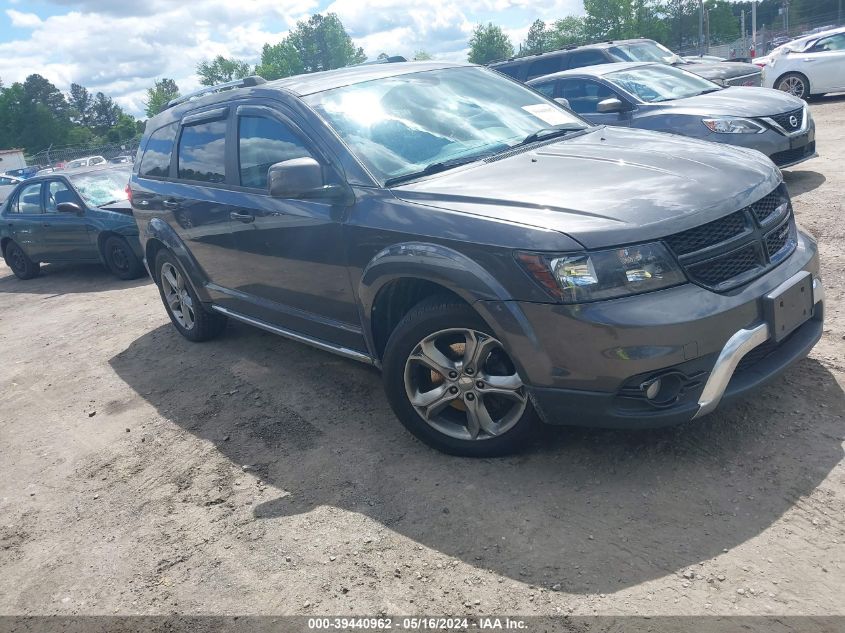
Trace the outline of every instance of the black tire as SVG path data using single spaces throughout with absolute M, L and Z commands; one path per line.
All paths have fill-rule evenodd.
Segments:
M 103 245 L 103 254 L 104 260 L 110 272 L 119 278 L 125 280 L 135 279 L 143 275 L 144 271 L 142 263 L 126 240 L 117 236 L 110 236 L 105 241 Z
M 811 96 L 809 81 L 805 75 L 795 72 L 789 72 L 778 78 L 774 85 L 776 89 L 783 91 L 805 100 L 809 100 Z
M 220 335 L 226 327 L 227 320 L 224 315 L 206 309 L 197 296 L 184 270 L 178 260 L 170 251 L 163 249 L 157 255 L 155 265 L 156 278 L 161 298 L 169 317 L 176 328 L 186 339 L 195 342 L 210 340 Z M 171 307 L 167 297 L 168 293 L 171 289 L 171 284 L 164 277 L 167 271 L 173 274 L 174 270 L 182 280 L 181 289 L 183 300 L 179 302 L 177 308 Z M 187 319 L 181 314 L 184 309 L 188 310 L 192 318 Z M 188 299 L 190 300 L 190 308 L 186 308 Z
M 383 383 L 389 403 L 402 424 L 419 439 L 436 449 L 454 455 L 474 457 L 489 457 L 505 455 L 518 451 L 539 430 L 540 422 L 523 386 L 521 389 L 525 404 L 521 415 L 517 418 L 518 411 L 512 416 L 516 422 L 500 434 L 472 439 L 460 439 L 434 428 L 417 410 L 411 402 L 406 385 L 406 366 L 411 355 L 423 341 L 442 331 L 465 329 L 488 335 L 497 344 L 489 327 L 471 307 L 455 298 L 447 296 L 437 296 L 424 300 L 412 309 L 397 326 L 389 338 L 383 358 Z M 466 399 L 469 395 L 465 394 L 441 410 L 450 416 L 468 416 Z M 516 376 L 516 371 L 503 348 L 498 348 L 495 353 L 504 354 L 511 368 L 508 372 Z M 477 399 L 479 405 L 488 397 L 480 395 Z M 461 405 L 457 412 L 449 409 L 457 404 Z
M 31 260 L 26 254 L 21 247 L 14 242 L 9 242 L 6 247 L 4 253 L 4 258 L 7 264 L 18 278 L 22 280 L 28 280 L 37 277 L 40 272 L 40 264 Z

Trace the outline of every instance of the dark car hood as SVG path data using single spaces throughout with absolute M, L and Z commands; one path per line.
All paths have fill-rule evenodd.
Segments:
M 704 62 L 698 63 L 689 63 L 677 64 L 678 67 L 710 80 L 718 79 L 725 80 L 752 74 L 757 74 L 761 73 L 761 69 L 753 64 L 738 62 L 718 62 L 714 63 Z
M 756 117 L 780 114 L 804 107 L 804 102 L 800 99 L 782 91 L 767 88 L 751 87 L 730 87 L 718 91 L 687 98 L 653 104 L 657 106 L 665 106 L 674 109 L 685 109 L 695 114 L 706 116 L 726 115 L 752 117 Z
M 572 237 L 590 249 L 658 238 L 710 221 L 746 206 L 773 190 L 780 181 L 780 173 L 767 157 L 756 151 L 660 133 L 622 128 L 598 127 L 589 132 L 506 157 L 477 163 L 392 189 L 395 195 L 407 201 L 557 231 Z

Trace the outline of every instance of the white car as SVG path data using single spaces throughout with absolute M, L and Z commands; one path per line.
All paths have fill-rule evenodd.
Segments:
M 781 90 L 803 99 L 831 92 L 845 91 L 845 26 L 795 39 L 777 48 L 770 55 L 756 59 L 754 63 L 763 67 L 763 86 Z
M 72 160 L 65 165 L 65 169 L 93 166 L 106 164 L 107 162 L 105 158 L 101 156 L 91 156 L 88 157 Z

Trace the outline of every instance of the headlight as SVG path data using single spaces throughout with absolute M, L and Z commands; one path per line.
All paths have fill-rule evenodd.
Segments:
M 737 134 L 747 134 L 764 132 L 766 128 L 754 120 L 742 118 L 714 118 L 712 119 L 703 119 L 702 121 L 707 128 L 716 133 Z
M 516 257 L 531 275 L 537 281 L 554 296 L 565 303 L 578 303 L 619 297 L 657 290 L 683 283 L 687 280 L 664 245 L 656 242 L 642 245 L 623 247 L 609 250 L 569 255 L 552 255 L 520 252 Z

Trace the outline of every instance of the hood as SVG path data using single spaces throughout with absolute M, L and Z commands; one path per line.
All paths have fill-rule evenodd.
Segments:
M 391 189 L 398 198 L 411 202 L 565 233 L 588 248 L 598 248 L 659 238 L 716 219 L 750 204 L 773 190 L 781 180 L 779 171 L 765 155 L 755 151 L 655 132 L 613 127 L 597 127 L 585 133 L 511 155 L 482 161 Z
M 760 68 L 752 64 L 740 62 L 720 62 L 712 63 L 702 62 L 700 63 L 689 63 L 679 64 L 678 67 L 710 80 L 718 79 L 725 80 L 761 72 Z
M 697 115 L 708 116 L 726 115 L 731 116 L 757 117 L 781 114 L 805 107 L 804 101 L 785 92 L 768 88 L 752 87 L 729 87 L 718 91 L 687 98 L 653 104 L 655 106 L 666 106 L 674 109 L 685 109 Z

